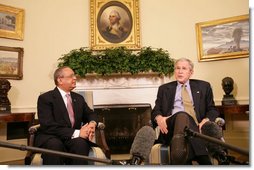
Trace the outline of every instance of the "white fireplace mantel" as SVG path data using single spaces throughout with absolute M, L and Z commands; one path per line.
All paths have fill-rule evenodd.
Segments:
M 148 75 L 144 76 L 125 76 L 119 77 L 121 76 L 99 77 L 90 77 L 83 79 L 78 79 L 75 91 L 93 91 L 93 97 L 94 105 L 113 104 L 124 104 L 145 103 L 149 103 L 153 108 L 155 101 L 156 97 L 158 88 L 160 85 L 170 81 L 171 80 L 167 77 L 151 76 Z

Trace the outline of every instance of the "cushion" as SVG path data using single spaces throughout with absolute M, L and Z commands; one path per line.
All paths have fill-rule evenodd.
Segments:
M 169 165 L 170 163 L 170 147 L 165 145 L 160 144 L 156 144 L 152 147 L 151 152 L 149 158 L 149 164 L 154 165 Z

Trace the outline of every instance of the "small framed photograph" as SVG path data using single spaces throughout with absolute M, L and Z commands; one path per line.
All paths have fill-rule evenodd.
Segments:
M 19 80 L 23 78 L 23 56 L 24 52 L 23 48 L 17 47 L 12 47 L 0 46 L 0 78 L 12 79 L 16 79 Z
M 0 4 L 0 37 L 4 38 L 20 40 L 23 40 L 24 28 L 24 10 L 22 9 L 17 8 Z
M 90 18 L 91 22 L 91 38 L 90 42 L 92 50 L 102 50 L 106 48 L 124 46 L 129 49 L 140 49 L 140 36 L 139 13 L 139 0 L 96 0 L 90 0 L 90 6 L 91 14 Z
M 198 23 L 196 25 L 197 45 L 198 53 L 198 57 L 199 61 L 209 61 L 229 59 L 249 57 L 249 46 L 250 42 L 249 38 L 250 34 L 249 27 L 249 15 L 243 15 L 211 21 Z

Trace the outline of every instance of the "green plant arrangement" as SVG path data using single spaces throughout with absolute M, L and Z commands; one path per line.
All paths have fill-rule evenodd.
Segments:
M 83 77 L 89 74 L 95 74 L 99 75 L 106 76 L 117 73 L 118 74 L 128 73 L 134 75 L 141 73 L 152 72 L 156 73 L 161 76 L 162 75 L 171 75 L 174 70 L 174 59 L 170 58 L 169 53 L 165 50 L 161 49 L 157 49 L 149 47 L 144 47 L 137 51 L 133 51 L 129 50 L 125 47 L 108 48 L 103 51 L 93 51 L 87 47 L 80 47 L 82 48 L 72 50 L 68 53 L 63 55 L 59 60 L 58 67 L 64 66 L 68 66 L 72 68 L 75 72 L 75 73 L 81 77 Z

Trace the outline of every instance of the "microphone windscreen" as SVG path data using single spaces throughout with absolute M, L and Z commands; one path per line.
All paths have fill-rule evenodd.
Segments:
M 137 133 L 132 144 L 130 152 L 131 155 L 138 155 L 144 159 L 144 160 L 148 159 L 151 149 L 155 141 L 156 137 L 156 136 L 155 132 L 153 128 L 149 126 L 143 126 Z
M 215 122 L 207 121 L 201 128 L 201 130 L 202 134 L 212 137 L 219 139 L 221 139 L 223 137 L 222 130 Z
M 207 121 L 201 128 L 201 130 L 202 134 L 221 140 L 223 136 L 222 132 L 222 128 L 216 123 L 215 122 Z M 216 158 L 218 160 L 219 164 L 222 164 L 227 163 L 227 153 L 225 152 L 223 147 L 217 144 L 211 143 L 212 142 L 207 142 L 207 147 L 208 151 L 212 157 Z

